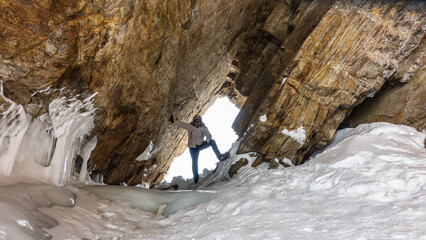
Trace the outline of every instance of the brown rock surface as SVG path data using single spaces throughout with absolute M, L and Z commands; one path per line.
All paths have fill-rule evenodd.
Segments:
M 30 95 L 48 87 L 59 89 L 65 87 L 85 97 L 96 92 L 96 128 L 90 137 L 98 137 L 98 143 L 90 158 L 92 168 L 104 176 L 104 181 L 109 184 L 137 184 L 143 181 L 154 185 L 161 181 L 175 156 L 186 148 L 186 133 L 168 124 L 169 115 L 174 114 L 179 120 L 188 121 L 195 113 L 204 113 L 218 96 L 227 96 L 242 109 L 233 127 L 242 139 L 239 152 L 257 151 L 267 159 L 291 158 L 295 163 L 301 163 L 304 155 L 312 149 L 322 147 L 333 135 L 337 127 L 351 111 L 367 97 L 373 97 L 386 81 L 403 83 L 390 85 L 379 96 L 374 112 L 367 104 L 368 113 L 347 119 L 352 124 L 380 119 L 424 128 L 425 97 L 424 90 L 424 44 L 418 47 L 424 36 L 425 22 L 425 3 L 421 1 L 288 1 L 230 0 L 208 1 L 180 0 L 159 1 L 137 0 L 80 0 L 76 1 L 56 0 L 40 1 L 36 0 L 14 1 L 0 0 L 0 79 L 4 84 L 5 96 L 25 106 L 26 110 L 35 116 L 43 112 L 54 95 Z M 295 130 L 302 126 L 306 132 L 306 140 L 300 143 L 281 132 Z M 153 147 L 149 160 L 135 161 L 152 142 Z M 393 100 L 400 110 L 389 108 L 380 113 L 383 103 Z M 392 96 L 405 94 L 403 101 L 398 101 Z M 264 114 L 268 117 L 266 123 L 258 120 Z M 389 117 L 372 118 L 373 115 Z
M 204 112 L 215 99 L 225 80 L 228 68 L 228 48 L 233 39 L 246 29 L 255 26 L 258 16 L 268 16 L 269 3 L 261 1 L 183 1 L 179 0 L 161 1 L 126 0 L 120 1 L 71 1 L 12 1 L 0 0 L 0 28 L 4 29 L 0 35 L 0 76 L 5 88 L 5 95 L 25 106 L 49 103 L 50 96 L 31 98 L 33 92 L 49 87 L 58 88 L 65 87 L 84 95 L 88 95 L 97 92 L 95 103 L 97 108 L 96 127 L 92 135 L 98 138 L 97 146 L 92 153 L 90 161 L 102 174 L 106 183 L 117 184 L 124 182 L 135 185 L 143 181 L 155 184 L 161 180 L 175 156 L 184 150 L 184 132 L 168 124 L 168 116 L 174 113 L 180 120 L 187 120 L 197 113 Z M 152 141 L 153 147 L 151 158 L 145 161 L 134 161 Z
M 251 93 L 241 111 L 234 126 L 239 135 L 243 137 L 238 152 L 255 151 L 264 154 L 270 159 L 287 157 L 297 164 L 301 163 L 306 153 L 310 150 L 323 147 L 332 138 L 336 129 L 353 107 L 360 103 L 367 97 L 373 97 L 385 82 L 396 71 L 399 64 L 415 50 L 424 36 L 425 16 L 423 2 L 399 2 L 399 4 L 384 4 L 380 2 L 341 1 L 334 4 L 327 12 L 316 27 L 303 43 L 294 59 L 288 59 L 289 54 L 283 54 L 287 48 L 287 39 L 262 74 L 267 76 L 255 89 L 258 93 Z M 295 131 L 302 127 L 307 138 L 298 140 L 290 136 L 289 131 Z M 259 121 L 259 117 L 265 114 L 267 118 L 266 122 Z M 263 87 L 267 80 L 272 86 Z M 284 85 L 282 79 L 286 79 Z
M 392 77 L 374 98 L 366 99 L 363 103 L 356 107 L 343 123 L 350 127 L 354 127 L 363 123 L 368 123 L 381 121 L 412 126 L 416 128 L 419 132 L 426 129 L 426 106 L 425 102 L 426 90 L 426 83 L 425 85 L 426 73 L 425 58 L 426 54 L 425 39 L 423 38 L 421 45 L 408 57 L 403 60 Z
M 241 159 L 236 162 L 237 163 L 232 164 L 228 172 L 229 176 L 232 177 L 236 174 L 237 174 L 238 170 L 247 165 L 248 165 L 249 162 L 248 159 L 244 158 Z

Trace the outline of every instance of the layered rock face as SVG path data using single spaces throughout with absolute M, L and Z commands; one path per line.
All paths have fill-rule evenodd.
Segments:
M 276 158 L 280 160 L 287 158 L 298 164 L 302 163 L 305 155 L 310 151 L 323 147 L 331 139 L 339 125 L 351 111 L 353 107 L 362 102 L 365 98 L 374 96 L 386 81 L 392 78 L 407 78 L 403 81 L 413 81 L 411 89 L 417 88 L 415 96 L 401 101 L 408 108 L 405 115 L 393 122 L 402 123 L 415 123 L 420 129 L 424 124 L 424 99 L 424 83 L 420 67 L 423 68 L 424 49 L 416 50 L 424 37 L 425 19 L 423 2 L 410 2 L 344 1 L 335 2 L 323 16 L 317 7 L 311 8 L 317 2 L 313 1 L 306 12 L 312 11 L 311 15 L 321 16 L 321 20 L 298 48 L 294 49 L 294 41 L 287 42 L 292 36 L 292 32 L 277 51 L 261 74 L 255 89 L 251 92 L 234 125 L 239 135 L 243 138 L 238 152 L 255 151 L 264 154 L 265 161 Z M 269 88 L 259 90 L 265 83 L 270 84 Z M 266 116 L 266 121 L 258 120 L 262 115 Z M 394 101 L 400 101 L 393 96 Z M 419 99 L 420 103 L 412 98 Z
M 0 38 L 0 76 L 4 83 L 5 95 L 24 106 L 35 116 L 46 110 L 48 103 L 55 97 L 48 94 L 31 94 L 47 88 L 56 89 L 65 88 L 85 96 L 96 93 L 96 127 L 90 138 L 97 137 L 97 144 L 90 157 L 91 168 L 103 175 L 107 184 L 137 184 L 141 182 L 156 183 L 161 180 L 176 155 L 182 153 L 185 147 L 185 132 L 169 125 L 168 118 L 172 114 L 185 122 L 195 114 L 205 111 L 215 99 L 224 82 L 228 69 L 228 48 L 233 39 L 255 26 L 258 20 L 269 13 L 270 4 L 263 1 L 142 1 L 136 0 L 112 1 L 40 1 L 36 0 L 20 1 L 5 1 L 0 1 L 0 23 L 2 31 Z M 136 160 L 151 145 L 151 152 Z
M 4 83 L 5 95 L 24 106 L 34 117 L 45 111 L 54 94 L 31 94 L 49 87 L 55 89 L 66 88 L 84 97 L 95 93 L 96 127 L 89 138 L 97 138 L 97 144 L 90 157 L 91 169 L 103 175 L 105 183 L 112 184 L 126 183 L 133 185 L 146 182 L 153 186 L 162 180 L 174 157 L 182 153 L 186 146 L 186 132 L 168 124 L 170 114 L 186 122 L 196 113 L 204 113 L 218 96 L 227 96 L 242 110 L 234 123 L 234 128 L 241 138 L 240 152 L 259 152 L 265 161 L 288 158 L 298 165 L 311 150 L 323 147 L 332 136 L 341 122 L 358 106 L 345 122 L 350 125 L 379 120 L 411 125 L 421 129 L 425 128 L 424 45 L 422 41 L 426 26 L 424 1 L 297 1 L 235 0 L 205 1 L 187 0 L 151 1 L 145 0 L 13 1 L 0 0 L 0 74 L 0 80 Z M 398 108 L 384 108 L 389 101 L 394 101 Z M 374 97 L 386 82 L 388 87 Z M 293 135 L 298 128 L 303 137 Z M 377 103 L 363 101 L 369 97 Z M 396 99 L 395 95 L 403 95 L 404 99 Z
M 421 44 L 405 59 L 400 63 L 396 71 L 390 79 L 385 84 L 378 94 L 373 98 L 367 99 L 353 110 L 350 116 L 342 123 L 348 126 L 353 127 L 362 123 L 366 123 L 382 121 L 413 126 L 420 131 L 426 129 L 426 110 L 425 101 L 426 91 L 425 82 L 426 76 L 425 57 L 426 55 L 425 40 L 423 37 Z

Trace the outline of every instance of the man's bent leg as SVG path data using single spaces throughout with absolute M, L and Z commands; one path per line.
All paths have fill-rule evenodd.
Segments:
M 219 161 L 220 159 L 221 161 L 221 154 L 219 150 L 215 141 L 215 140 L 212 139 L 209 144 L 212 148 L 215 154 Z

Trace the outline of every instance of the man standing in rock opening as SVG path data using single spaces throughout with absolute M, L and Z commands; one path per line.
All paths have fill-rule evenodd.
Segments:
M 219 161 L 225 160 L 227 154 L 221 154 L 217 146 L 216 142 L 212 139 L 212 135 L 210 133 L 208 129 L 202 121 L 201 115 L 195 115 L 192 122 L 190 124 L 178 121 L 175 121 L 173 115 L 170 116 L 170 122 L 175 124 L 180 127 L 186 129 L 188 132 L 188 145 L 190 153 L 192 160 L 192 169 L 194 177 L 194 182 L 197 183 L 199 179 L 198 170 L 198 162 L 199 152 L 204 149 L 211 147 Z

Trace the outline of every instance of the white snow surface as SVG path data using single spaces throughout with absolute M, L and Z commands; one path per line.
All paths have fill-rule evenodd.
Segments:
M 149 160 L 150 156 L 151 158 L 151 153 L 153 149 L 153 143 L 151 140 L 149 144 L 142 154 L 137 157 L 136 160 L 137 161 L 144 161 Z
M 286 81 L 287 79 L 287 77 L 284 77 L 280 86 L 280 90 Z
M 284 129 L 283 128 L 282 133 L 289 136 L 297 141 L 298 143 L 303 144 L 305 142 L 306 138 L 306 132 L 302 125 L 298 129 L 290 131 L 286 129 Z
M 168 196 L 155 200 L 155 193 L 151 196 L 145 196 L 135 187 L 113 187 L 115 190 L 96 195 L 89 192 L 87 188 L 101 188 L 96 186 L 82 187 L 69 183 L 62 195 L 71 191 L 77 195 L 74 207 L 69 207 L 61 201 L 48 205 L 43 205 L 46 201 L 29 197 L 30 193 L 22 189 L 27 185 L 3 187 L 0 199 L 0 210 L 4 213 L 0 217 L 0 239 L 24 239 L 29 234 L 36 239 L 43 239 L 39 233 L 28 227 L 38 225 L 33 215 L 50 216 L 50 222 L 41 227 L 55 239 L 263 239 L 355 239 L 426 239 L 426 151 L 424 147 L 426 132 L 419 132 L 410 127 L 385 123 L 364 124 L 354 129 L 345 129 L 337 132 L 335 137 L 327 148 L 317 153 L 304 165 L 268 170 L 266 162 L 255 168 L 249 167 L 256 157 L 251 154 L 236 155 L 238 141 L 231 150 L 231 158 L 219 164 L 215 173 L 205 171 L 198 184 L 174 177 L 174 182 L 160 186 L 164 188 L 179 182 L 181 188 L 196 189 L 205 191 L 187 191 L 187 201 L 198 205 L 184 206 L 168 217 L 155 213 L 165 211 L 168 203 L 181 199 Z M 248 166 L 244 167 L 231 179 L 227 173 L 230 166 L 243 157 L 249 160 Z M 141 210 L 136 204 L 142 205 L 152 200 L 154 204 L 151 212 Z M 209 200 L 197 202 L 198 194 L 208 194 Z M 22 207 L 23 198 L 31 207 Z M 34 207 L 34 202 L 39 202 L 38 212 Z M 6 189 L 8 198 L 4 200 L 3 193 Z M 50 228 L 56 221 L 60 222 L 57 226 Z M 167 196 L 175 191 L 166 191 Z

